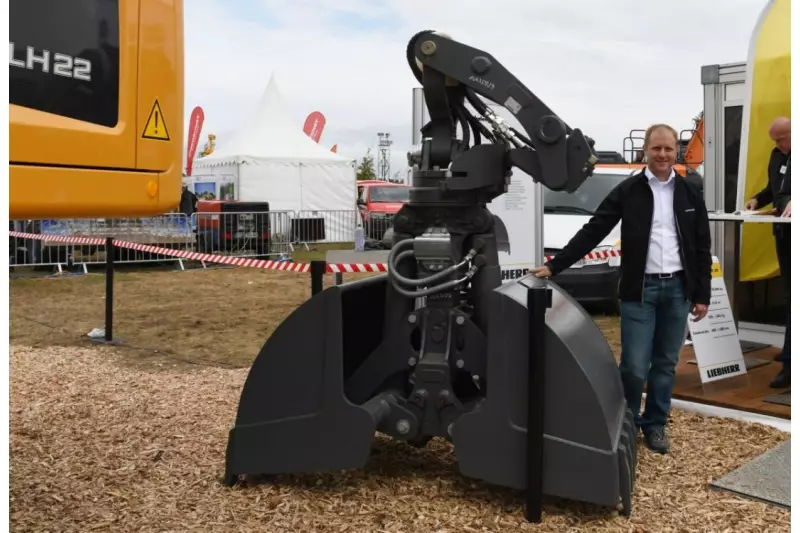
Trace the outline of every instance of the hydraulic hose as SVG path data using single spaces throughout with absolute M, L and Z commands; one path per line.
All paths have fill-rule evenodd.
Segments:
M 409 286 L 419 287 L 420 286 L 430 284 L 438 280 L 445 278 L 458 271 L 458 269 L 465 263 L 462 262 L 422 279 L 412 279 L 404 277 L 395 270 L 396 267 L 394 263 L 389 263 L 392 276 L 397 282 Z M 405 250 L 396 256 L 395 263 L 406 257 L 413 257 L 414 253 L 413 250 Z
M 400 241 L 392 247 L 389 253 L 387 260 L 387 265 L 389 272 L 393 276 L 401 276 L 395 272 L 395 268 L 394 264 L 396 255 L 400 252 L 413 247 L 414 240 L 415 239 L 411 238 Z
M 475 249 L 471 249 L 460 263 L 453 265 L 442 271 L 421 279 L 413 279 L 405 277 L 396 270 L 396 262 L 405 257 L 412 256 L 414 251 L 406 249 L 412 247 L 415 239 L 411 238 L 398 242 L 391 250 L 387 259 L 387 264 L 388 270 L 392 278 L 403 284 L 413 286 L 419 286 L 427 284 L 455 273 L 478 253 Z
M 409 298 L 418 298 L 432 295 L 442 291 L 456 288 L 460 284 L 470 279 L 478 269 L 474 265 L 465 276 L 460 279 L 454 280 L 429 288 L 417 291 L 410 291 L 403 288 L 398 285 L 394 278 L 391 278 L 392 285 L 400 294 Z
M 464 277 L 418 291 L 408 290 L 400 286 L 402 284 L 413 287 L 418 287 L 430 284 L 458 272 L 457 270 L 469 262 L 477 253 L 476 249 L 471 250 L 462 261 L 430 276 L 420 279 L 413 279 L 405 277 L 397 271 L 396 264 L 399 260 L 409 257 L 413 257 L 414 253 L 410 248 L 414 242 L 413 238 L 398 242 L 390 251 L 387 261 L 388 270 L 393 287 L 401 294 L 410 298 L 422 297 L 454 288 L 471 278 L 478 269 L 474 265 Z

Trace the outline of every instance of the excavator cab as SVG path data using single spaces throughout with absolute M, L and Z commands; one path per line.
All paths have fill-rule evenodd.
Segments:
M 9 217 L 16 220 L 41 219 L 136 217 L 160 215 L 178 207 L 180 201 L 182 174 L 184 87 L 183 0 L 85 0 L 77 3 L 58 0 L 13 0 L 9 2 Z
M 281 323 L 256 357 L 243 388 L 227 447 L 225 483 L 233 486 L 240 476 L 332 471 L 360 468 L 369 460 L 376 431 L 419 447 L 436 437 L 452 443 L 462 475 L 501 486 L 525 489 L 530 322 L 526 296 L 531 286 L 540 283 L 552 289 L 552 301 L 543 319 L 544 371 L 540 377 L 544 394 L 543 494 L 620 508 L 629 515 L 636 470 L 635 430 L 614 357 L 601 331 L 581 306 L 556 284 L 530 275 L 503 285 L 497 251 L 506 232 L 501 220 L 486 209 L 488 202 L 506 192 L 513 166 L 552 190 L 576 191 L 591 176 L 597 160 L 592 140 L 570 127 L 489 54 L 428 30 L 413 37 L 406 50 L 409 67 L 422 85 L 431 121 L 422 127 L 422 145 L 408 156 L 412 171 L 409 200 L 394 217 L 394 237 L 388 259 L 388 273 L 333 286 L 314 295 Z M 526 130 L 518 132 L 498 117 L 479 96 L 507 107 Z

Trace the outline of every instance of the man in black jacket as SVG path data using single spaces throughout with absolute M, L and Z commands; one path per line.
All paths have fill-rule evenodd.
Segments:
M 790 145 L 791 141 L 790 118 L 780 117 L 773 121 L 768 134 L 776 146 L 773 150 L 768 165 L 767 173 L 768 181 L 766 187 L 746 203 L 746 209 L 755 210 L 773 203 L 775 216 L 791 217 L 791 152 Z M 777 360 L 783 362 L 783 368 L 769 385 L 774 388 L 789 387 L 791 382 L 790 354 L 790 288 L 791 266 L 790 257 L 791 235 L 789 222 L 773 224 L 773 231 L 781 276 L 785 290 L 786 319 L 784 345 Z
M 645 436 L 645 443 L 651 449 L 664 454 L 669 450 L 669 440 L 665 432 L 671 401 L 676 365 L 685 340 L 686 326 L 690 311 L 698 321 L 706 315 L 710 301 L 711 268 L 712 264 L 709 220 L 704 200 L 698 188 L 684 180 L 674 169 L 679 134 L 668 125 L 656 124 L 645 133 L 646 169 L 623 181 L 608 194 L 593 216 L 559 253 L 543 266 L 532 270 L 537 277 L 551 277 L 568 268 L 596 247 L 621 220 L 622 252 L 620 284 L 622 357 L 619 367 L 627 403 Z M 645 382 L 648 386 L 644 413 L 640 414 Z
M 196 211 L 197 197 L 194 193 L 190 191 L 187 185 L 183 185 L 182 188 L 181 197 L 179 207 L 179 212 L 186 214 L 187 217 L 191 217 Z

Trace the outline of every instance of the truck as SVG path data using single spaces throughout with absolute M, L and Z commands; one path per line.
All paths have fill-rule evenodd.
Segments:
M 372 242 L 383 243 L 387 234 L 391 235 L 392 220 L 394 216 L 404 204 L 408 202 L 410 189 L 409 185 L 379 180 L 362 180 L 357 182 L 357 206 L 364 231 L 365 239 L 368 243 Z

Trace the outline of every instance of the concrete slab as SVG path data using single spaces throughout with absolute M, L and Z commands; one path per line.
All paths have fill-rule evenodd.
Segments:
M 791 438 L 748 463 L 717 480 L 711 482 L 709 486 L 714 489 L 728 491 L 743 497 L 762 501 L 769 504 L 789 509 L 791 508 Z
M 769 403 L 791 406 L 791 391 L 786 391 L 779 393 L 769 395 L 763 398 L 763 402 Z
M 743 354 L 769 347 L 769 345 L 762 343 L 743 340 L 739 340 L 741 345 Z

